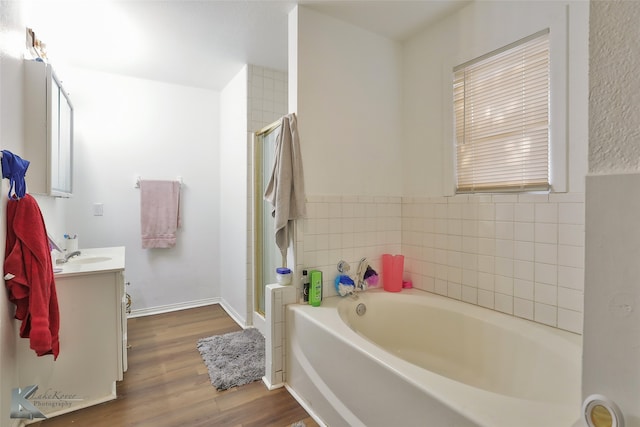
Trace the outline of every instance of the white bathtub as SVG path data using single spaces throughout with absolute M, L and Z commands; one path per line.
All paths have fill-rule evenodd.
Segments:
M 581 336 L 418 290 L 404 290 L 400 293 L 369 291 L 354 298 L 327 298 L 321 307 L 289 304 L 287 312 L 286 384 L 292 393 L 314 417 L 329 426 L 397 426 L 570 427 L 580 416 Z M 367 312 L 362 316 L 356 315 L 356 306 L 363 303 Z

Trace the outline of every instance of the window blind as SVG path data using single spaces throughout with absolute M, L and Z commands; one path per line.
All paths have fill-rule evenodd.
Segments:
M 549 32 L 546 30 L 455 68 L 453 82 L 457 169 L 457 192 L 545 190 L 549 190 L 549 121 L 550 83 Z

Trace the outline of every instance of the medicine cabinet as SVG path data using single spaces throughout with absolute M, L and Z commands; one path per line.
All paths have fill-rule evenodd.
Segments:
M 50 64 L 35 60 L 25 60 L 25 88 L 24 92 L 25 120 L 25 158 L 31 162 L 26 174 L 27 187 L 28 193 L 48 195 L 58 197 L 68 197 L 72 195 L 73 169 L 73 108 L 68 95 L 65 91 Z

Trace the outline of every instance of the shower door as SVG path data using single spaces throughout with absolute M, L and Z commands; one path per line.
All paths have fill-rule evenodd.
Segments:
M 268 126 L 255 134 L 254 151 L 255 184 L 254 189 L 255 212 L 254 243 L 255 293 L 256 299 L 255 303 L 256 311 L 263 315 L 265 311 L 265 288 L 267 284 L 277 283 L 276 269 L 282 261 L 280 253 L 275 242 L 274 227 L 274 221 L 271 204 L 264 200 L 263 195 L 270 178 L 275 159 L 275 150 L 276 140 L 280 131 L 280 121 Z

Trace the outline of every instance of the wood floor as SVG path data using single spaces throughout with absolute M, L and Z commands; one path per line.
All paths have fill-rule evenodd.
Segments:
M 217 305 L 204 307 L 151 316 L 128 319 L 128 336 L 130 348 L 128 355 L 129 366 L 123 380 L 117 384 L 118 399 L 32 424 L 41 427 L 58 427 L 62 426 L 89 427 L 151 426 L 156 427 L 200 426 L 242 427 L 287 426 L 302 419 L 308 427 L 318 426 L 284 388 L 268 391 L 261 381 L 219 392 L 211 385 L 207 370 L 196 347 L 197 339 L 242 329 Z

